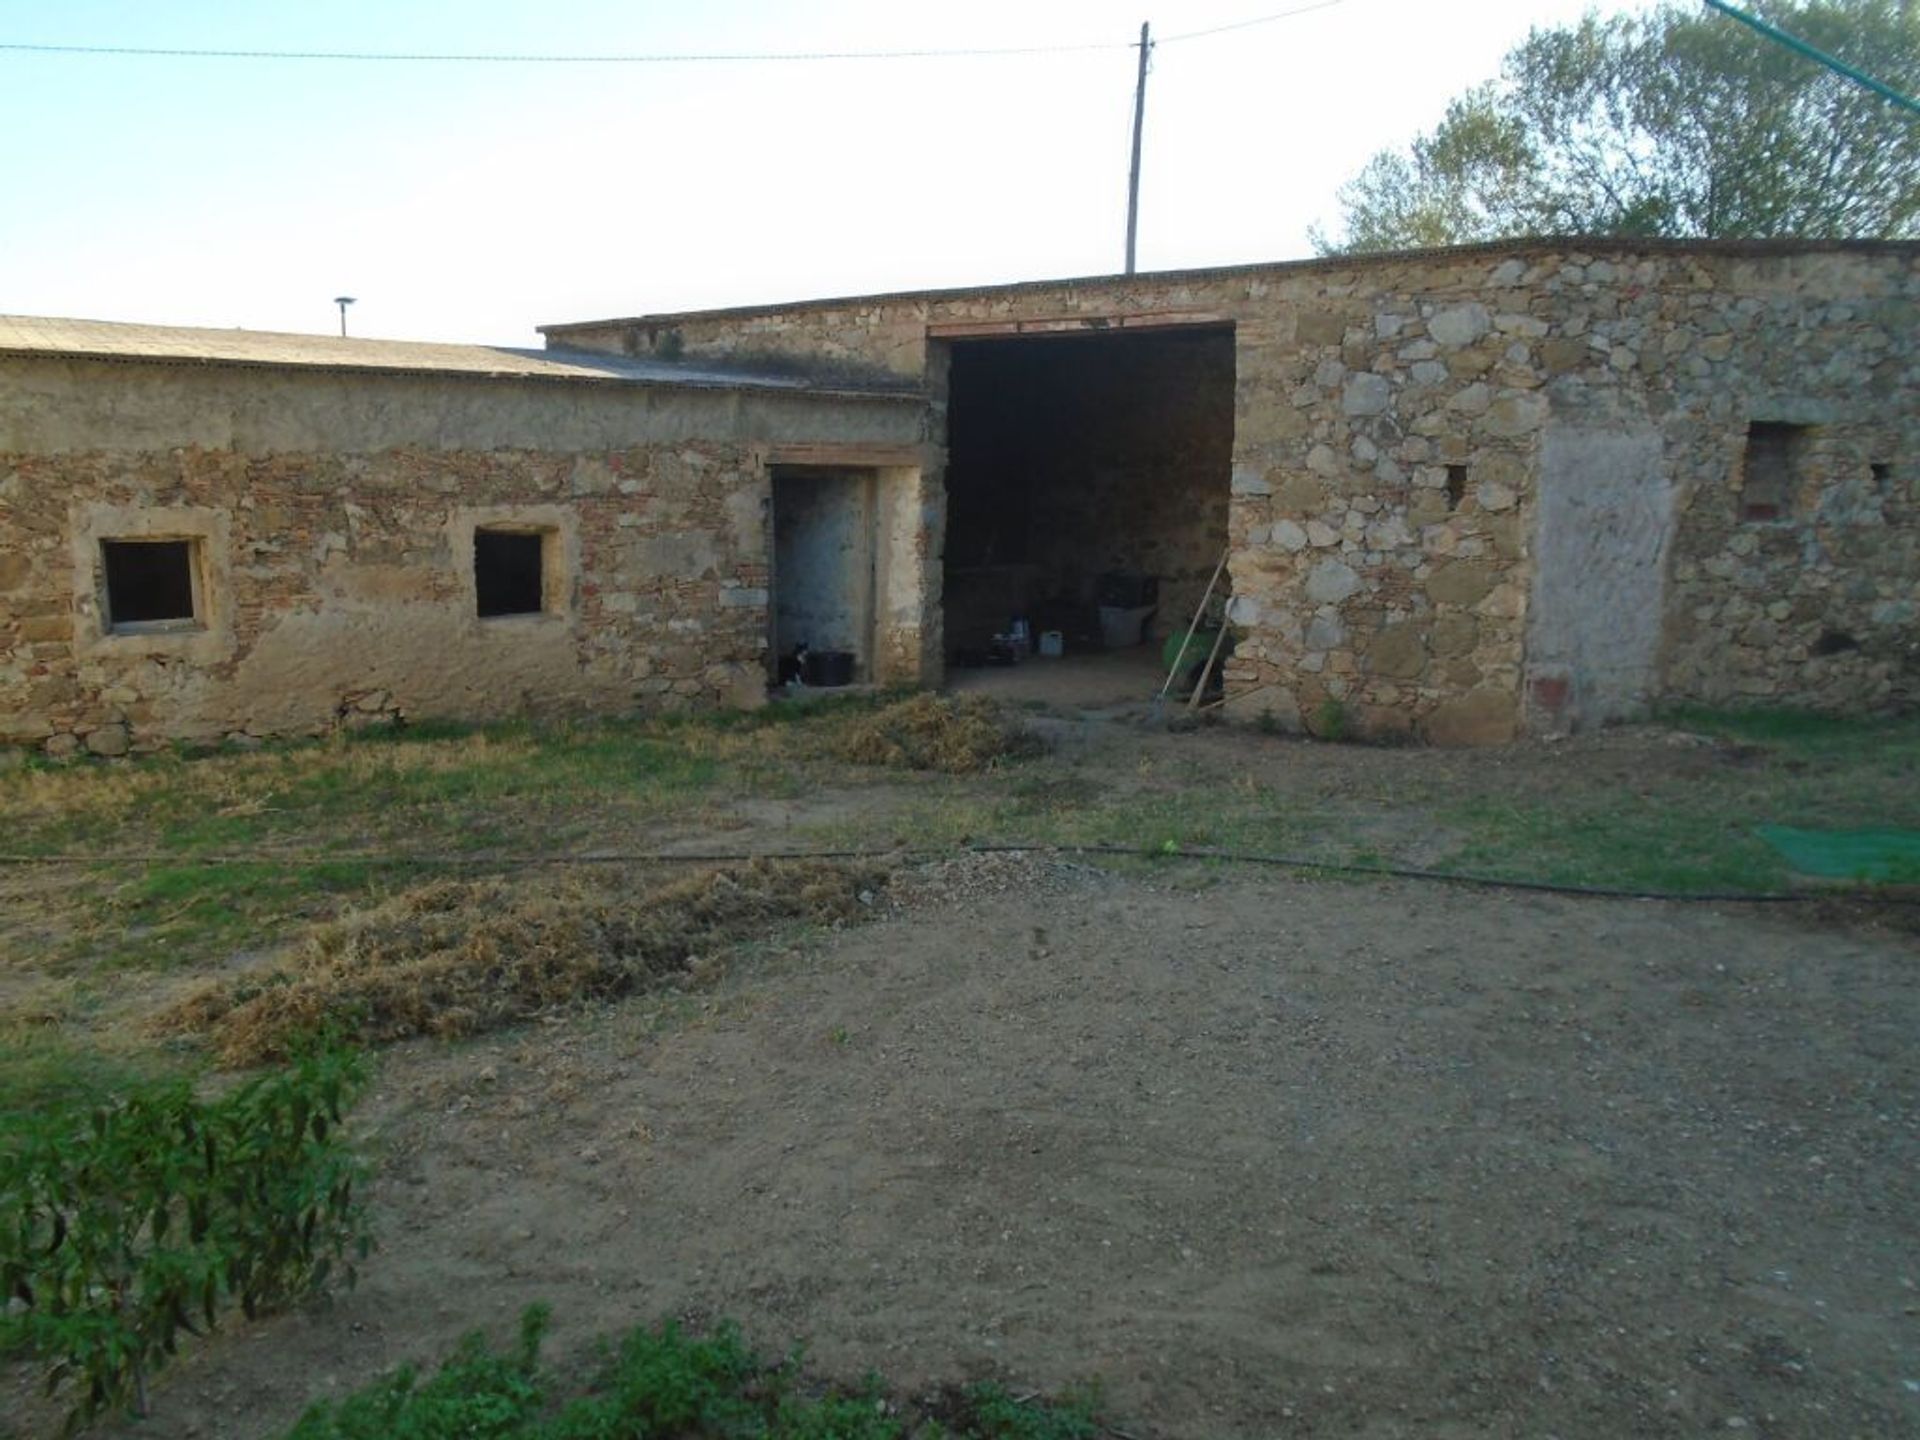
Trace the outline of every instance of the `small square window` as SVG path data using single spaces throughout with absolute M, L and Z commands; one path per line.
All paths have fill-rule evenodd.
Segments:
M 1768 422 L 1755 422 L 1749 425 L 1743 467 L 1741 506 L 1743 520 L 1771 520 L 1791 515 L 1800 480 L 1801 459 L 1807 433 L 1806 426 Z
M 108 628 L 113 629 L 152 625 L 191 624 L 197 620 L 194 567 L 196 542 L 182 539 L 150 540 L 101 540 Z
M 539 531 L 482 528 L 474 533 L 474 563 L 476 610 L 479 617 L 537 614 L 546 610 L 545 554 L 547 535 Z

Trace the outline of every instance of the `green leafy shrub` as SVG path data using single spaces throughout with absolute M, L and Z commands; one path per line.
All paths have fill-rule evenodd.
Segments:
M 1328 697 L 1317 707 L 1312 732 L 1317 738 L 1338 744 L 1349 739 L 1353 730 L 1352 718 L 1345 704 L 1337 698 Z
M 859 1387 L 819 1390 L 803 1386 L 797 1357 L 771 1366 L 744 1343 L 736 1327 L 724 1322 L 710 1335 L 689 1334 L 674 1323 L 632 1330 L 607 1352 L 586 1392 L 561 1404 L 550 1398 L 555 1381 L 538 1366 L 537 1352 L 549 1316 L 542 1306 L 524 1314 L 517 1348 L 493 1353 L 479 1334 L 467 1335 L 435 1376 L 423 1382 L 411 1366 L 391 1373 L 344 1401 L 314 1406 L 288 1434 L 285 1440 L 721 1440 L 1061 1440 L 1093 1440 L 1102 1433 L 1089 1401 L 1049 1404 L 1018 1400 L 992 1384 L 946 1393 L 933 1412 L 890 1402 L 880 1378 L 871 1375 Z
M 145 1414 L 147 1378 L 175 1351 L 181 1333 L 199 1334 L 234 1302 L 248 1315 L 324 1284 L 338 1263 L 351 1283 L 353 1258 L 364 1256 L 368 1244 L 355 1189 L 363 1169 L 339 1131 L 340 1115 L 365 1077 L 361 1060 L 352 1054 L 326 1051 L 211 1100 L 198 1100 L 185 1080 L 141 1085 L 117 1101 L 85 1108 L 61 1107 L 17 1119 L 0 1143 L 0 1286 L 8 1300 L 0 1316 L 0 1353 L 23 1350 L 45 1359 L 49 1394 L 65 1387 L 74 1398 L 68 1429 L 124 1403 Z
M 1038 1405 L 1015 1398 L 999 1386 L 989 1383 L 970 1387 L 965 1396 L 971 1422 L 968 1433 L 980 1440 L 1097 1440 L 1103 1428 L 1094 1418 L 1092 1399 L 1071 1398 L 1051 1405 Z
M 733 1326 L 723 1323 L 711 1337 L 690 1336 L 670 1322 L 655 1330 L 635 1329 L 622 1339 L 593 1394 L 571 1403 L 543 1433 L 557 1440 L 590 1440 L 599 1436 L 704 1434 L 743 1436 L 767 1434 L 757 1382 L 764 1367 Z
M 503 1355 L 490 1352 L 477 1332 L 463 1338 L 452 1357 L 424 1384 L 413 1366 L 400 1367 L 337 1405 L 315 1405 L 289 1433 L 288 1440 L 493 1440 L 527 1433 L 522 1427 L 544 1402 L 546 1388 L 538 1370 L 538 1350 L 549 1320 L 548 1308 L 534 1305 L 523 1314 L 517 1348 Z

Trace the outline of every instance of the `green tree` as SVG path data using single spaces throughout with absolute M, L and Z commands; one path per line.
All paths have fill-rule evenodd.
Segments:
M 1520 235 L 1585 234 L 1697 237 L 1914 237 L 1920 234 L 1920 117 L 1706 7 L 1668 5 L 1639 15 L 1587 16 L 1571 28 L 1536 30 L 1505 57 L 1500 76 L 1453 100 L 1440 124 L 1403 151 L 1382 151 L 1340 192 L 1344 237 L 1313 236 L 1321 253 L 1374 251 L 1465 243 Z M 1909 94 L 1920 88 L 1920 10 L 1908 0 L 1785 0 L 1750 5 L 1755 14 Z

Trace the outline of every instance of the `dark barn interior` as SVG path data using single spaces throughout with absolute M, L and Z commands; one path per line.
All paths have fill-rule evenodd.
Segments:
M 1154 611 L 1144 622 L 1148 641 L 1185 629 L 1226 545 L 1233 436 L 1235 349 L 1231 328 L 1212 327 L 950 341 L 944 605 L 948 658 L 963 667 L 976 663 L 1018 615 L 1034 636 L 1061 631 L 1068 656 L 1084 656 L 1114 647 L 1103 642 L 1101 605 Z

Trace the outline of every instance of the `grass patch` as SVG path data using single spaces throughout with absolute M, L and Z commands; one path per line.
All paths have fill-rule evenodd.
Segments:
M 232 953 L 279 931 L 290 919 L 310 917 L 339 897 L 364 895 L 374 888 L 384 873 L 380 867 L 359 861 L 226 862 L 164 865 L 137 871 L 109 892 L 89 932 L 84 930 L 76 947 L 91 955 L 95 964 L 113 968 L 175 968 Z
M 1148 853 L 1169 853 L 1192 848 L 1216 848 L 1262 853 L 1296 853 L 1316 847 L 1318 821 L 1306 810 L 1261 786 L 1224 784 L 1212 786 L 1187 785 L 1124 796 L 1098 807 L 1068 809 L 1054 815 L 1045 829 L 1051 843 L 1122 846 Z
M 459 857 L 477 877 L 519 855 L 588 850 L 654 850 L 666 836 L 724 849 L 898 845 L 930 849 L 971 841 L 1109 845 L 1157 855 L 1214 846 L 1335 862 L 1357 858 L 1511 878 L 1660 890 L 1774 890 L 1793 881 L 1779 856 L 1755 834 L 1762 824 L 1816 830 L 1920 827 L 1920 720 L 1850 719 L 1791 712 L 1680 711 L 1664 718 L 1706 738 L 1689 745 L 1655 733 L 1510 756 L 1408 751 L 1355 759 L 1353 751 L 1169 741 L 1104 726 L 1052 756 L 1016 760 L 1035 748 L 1017 713 L 971 696 L 812 696 L 751 711 L 559 725 L 425 726 L 191 757 L 173 752 L 126 763 L 28 766 L 0 776 L 0 816 L 13 850 L 101 855 L 90 885 L 66 889 L 19 879 L 0 936 L 41 972 L 173 975 L 233 955 L 271 952 L 350 905 L 369 909 L 430 873 L 408 857 Z M 793 802 L 777 839 L 755 828 L 771 799 Z M 160 856 L 150 868 L 110 862 L 112 854 Z
M 452 844 L 474 810 L 492 807 L 513 812 L 530 834 L 555 817 L 586 806 L 616 810 L 636 818 L 653 816 L 707 790 L 718 776 L 716 761 L 676 741 L 647 735 L 631 724 L 541 728 L 514 725 L 435 738 L 342 739 L 188 758 L 168 753 L 125 766 L 82 765 L 24 772 L 0 790 L 0 814 L 10 826 L 9 847 L 26 853 L 160 851 L 186 855 L 235 852 L 309 838 L 318 830 L 352 827 L 359 842 L 403 839 Z
M 1780 825 L 1812 829 L 1920 828 L 1920 719 L 1838 717 L 1794 711 L 1685 711 L 1665 715 L 1666 723 L 1717 741 L 1684 768 L 1647 770 L 1607 784 L 1581 783 L 1578 770 L 1560 793 L 1443 802 L 1437 813 L 1467 836 L 1448 866 L 1496 876 L 1680 893 L 1773 891 L 1793 883 L 1786 861 L 1760 836 L 1761 826 Z
M 1074 1398 L 1052 1404 L 1017 1400 L 999 1386 L 983 1385 L 948 1392 L 931 1403 L 892 1400 L 878 1376 L 852 1387 L 809 1383 L 796 1359 L 771 1365 L 747 1347 L 736 1327 L 723 1323 L 709 1334 L 690 1333 L 671 1323 L 632 1331 L 610 1346 L 584 1382 L 572 1384 L 540 1364 L 539 1351 L 549 1316 L 543 1306 L 524 1313 L 515 1345 L 494 1351 L 478 1333 L 465 1337 L 449 1360 L 429 1377 L 403 1366 L 342 1402 L 314 1406 L 284 1440 L 450 1440 L 454 1437 L 487 1437 L 491 1440 L 601 1440 L 612 1437 L 646 1437 L 650 1440 L 961 1440 L 1092 1440 L 1103 1432 L 1090 1402 Z
M 1110 788 L 1090 781 L 1022 775 L 1018 780 L 983 790 L 979 786 L 936 783 L 916 792 L 892 819 L 890 831 L 902 846 L 923 849 L 982 842 L 1113 846 L 1149 853 L 1168 853 L 1201 846 L 1269 853 L 1313 852 L 1317 857 L 1334 858 L 1345 852 L 1337 839 L 1330 839 L 1325 818 L 1268 786 L 1244 780 Z M 821 838 L 839 844 L 872 843 L 872 832 L 852 823 L 821 831 Z
M 120 765 L 82 764 L 0 777 L 0 820 L 16 853 L 97 855 L 106 899 L 70 907 L 43 959 L 54 968 L 169 969 L 283 943 L 290 928 L 326 916 L 344 899 L 367 901 L 394 882 L 393 868 L 354 860 L 355 852 L 485 857 L 488 852 L 545 852 L 657 829 L 662 822 L 699 816 L 723 777 L 746 791 L 764 784 L 753 764 L 733 764 L 632 724 L 535 729 L 520 725 L 422 736 L 411 728 L 375 739 L 349 738 L 189 757 L 167 753 Z M 116 865 L 114 855 L 168 857 Z
M 1749 826 L 1722 806 L 1675 794 L 1646 797 L 1572 796 L 1562 803 L 1477 801 L 1450 810 L 1448 819 L 1467 836 L 1444 868 L 1490 877 L 1679 894 L 1722 891 L 1767 892 L 1786 885 L 1789 876 L 1776 853 Z
M 206 1035 L 222 1064 L 245 1065 L 280 1058 L 320 1031 L 363 1042 L 390 1041 L 416 1035 L 460 1036 L 498 1028 L 560 1005 L 621 997 L 687 971 L 704 956 L 786 926 L 844 923 L 860 917 L 885 876 L 877 869 L 816 862 L 760 863 L 706 869 L 636 897 L 635 876 L 593 871 L 518 885 L 499 879 L 437 881 L 405 891 L 385 903 L 318 928 L 287 963 L 203 988 L 159 1017 L 161 1032 Z
M 0 1023 L 0 1150 L 23 1123 L 59 1110 L 81 1110 L 151 1080 L 167 1069 L 151 1052 L 127 1053 L 77 1041 L 58 1027 L 14 1020 Z
M 1761 745 L 1804 756 L 1854 754 L 1891 745 L 1911 757 L 1920 751 L 1920 735 L 1911 719 L 1896 717 L 1859 717 L 1791 709 L 1758 709 L 1742 710 L 1682 707 L 1660 713 L 1661 724 L 1725 740 Z

